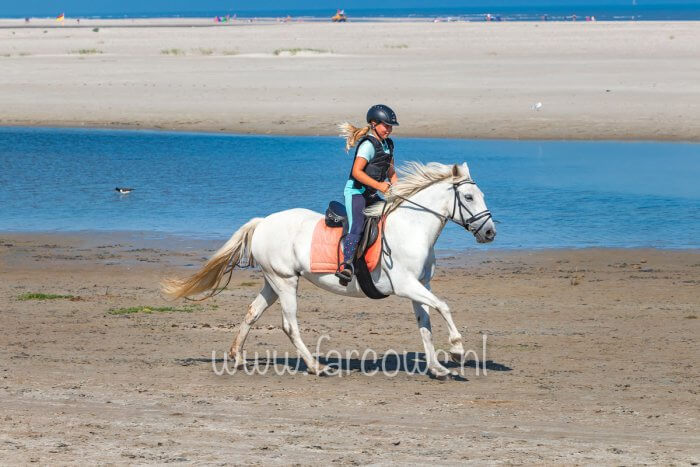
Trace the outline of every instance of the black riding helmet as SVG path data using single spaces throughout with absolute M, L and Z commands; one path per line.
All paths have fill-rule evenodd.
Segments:
M 373 106 L 368 110 L 366 119 L 368 123 L 374 122 L 378 123 L 382 123 L 393 126 L 399 126 L 396 116 L 395 112 L 391 108 L 387 106 L 382 104 L 378 104 Z

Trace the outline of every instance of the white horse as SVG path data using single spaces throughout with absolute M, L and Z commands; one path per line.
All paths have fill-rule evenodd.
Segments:
M 430 282 L 435 270 L 434 244 L 448 220 L 454 221 L 473 233 L 478 243 L 492 242 L 496 234 L 494 223 L 484 201 L 483 193 L 472 180 L 466 163 L 459 165 L 409 163 L 401 172 L 400 180 L 387 195 L 386 201 L 367 208 L 366 214 L 372 216 L 386 215 L 384 234 L 386 248 L 380 264 L 371 274 L 377 289 L 385 295 L 394 294 L 411 300 L 424 346 L 428 370 L 439 378 L 451 373 L 438 361 L 433 344 L 429 308 L 434 308 L 445 320 L 449 329 L 450 351 L 453 360 L 464 361 L 462 338 L 455 325 L 448 305 L 430 291 Z M 355 278 L 346 286 L 341 286 L 333 273 L 312 273 L 310 265 L 312 234 L 317 223 L 324 215 L 305 209 L 292 209 L 272 214 L 264 218 L 254 218 L 241 227 L 212 257 L 198 272 L 186 279 L 166 279 L 163 283 L 163 293 L 173 298 L 187 297 L 219 287 L 226 273 L 247 258 L 248 264 L 258 263 L 265 280 L 262 289 L 250 306 L 230 349 L 230 357 L 237 367 L 243 366 L 242 349 L 251 327 L 278 298 L 281 302 L 284 330 L 313 374 L 322 374 L 326 369 L 312 355 L 302 340 L 297 321 L 297 290 L 300 276 L 305 278 L 320 288 L 336 294 L 355 297 L 365 297 Z

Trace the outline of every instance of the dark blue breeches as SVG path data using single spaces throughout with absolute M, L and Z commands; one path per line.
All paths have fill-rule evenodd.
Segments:
M 367 195 L 366 192 L 362 194 L 353 194 L 350 200 L 346 199 L 346 206 L 349 216 L 350 225 L 348 233 L 344 239 L 343 250 L 344 257 L 346 261 L 350 261 L 354 255 L 362 235 L 366 217 L 363 211 L 366 207 L 370 206 L 382 199 L 376 193 L 373 195 Z

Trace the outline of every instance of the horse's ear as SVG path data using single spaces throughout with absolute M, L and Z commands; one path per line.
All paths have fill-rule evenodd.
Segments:
M 454 177 L 458 177 L 460 176 L 460 172 L 459 167 L 457 164 L 454 164 L 452 168 L 452 176 Z
M 468 178 L 470 178 L 470 172 L 468 166 L 466 162 L 463 162 L 460 167 L 460 171 L 462 176 Z

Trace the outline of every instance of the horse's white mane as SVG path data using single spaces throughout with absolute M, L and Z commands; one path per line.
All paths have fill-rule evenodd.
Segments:
M 365 209 L 365 214 L 369 216 L 379 216 L 388 214 L 397 208 L 404 201 L 399 196 L 407 198 L 432 184 L 448 180 L 453 183 L 471 179 L 468 167 L 465 163 L 461 165 L 449 165 L 433 162 L 426 164 L 415 162 L 408 162 L 398 169 L 399 178 L 399 182 L 393 186 L 386 198 L 387 203 L 385 208 L 384 203 L 377 203 L 372 206 Z

